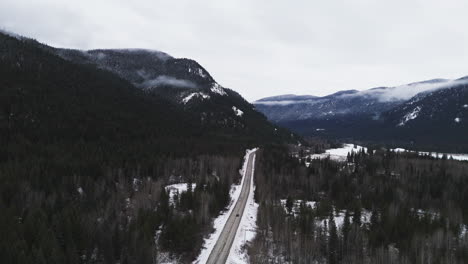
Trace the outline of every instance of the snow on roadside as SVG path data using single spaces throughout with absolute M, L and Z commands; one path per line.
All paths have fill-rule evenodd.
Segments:
M 246 150 L 246 154 L 244 157 L 244 161 L 243 166 L 240 172 L 242 176 L 242 179 L 239 185 L 232 184 L 230 192 L 231 201 L 228 207 L 229 209 L 221 213 L 213 222 L 214 232 L 208 236 L 210 237 L 204 239 L 204 243 L 200 254 L 196 260 L 193 263 L 201 264 L 206 263 L 226 223 L 239 197 L 241 191 L 241 187 L 244 181 L 247 167 L 248 158 L 251 153 L 257 150 L 257 149 Z
M 325 153 L 309 155 L 311 159 L 321 159 L 330 158 L 331 160 L 340 161 L 346 161 L 348 153 L 355 152 L 355 153 L 359 152 L 363 150 L 367 152 L 367 148 L 360 146 L 356 145 L 356 148 L 354 147 L 355 145 L 353 144 L 344 144 L 342 148 L 331 149 L 327 149 Z
M 256 224 L 257 214 L 259 204 L 254 202 L 254 190 L 255 192 L 254 180 L 255 162 L 256 154 L 253 154 L 252 178 L 250 186 L 250 190 L 245 209 L 238 229 L 232 246 L 228 258 L 228 262 L 231 263 L 241 264 L 242 263 L 249 263 L 249 259 L 245 247 L 247 243 L 252 241 L 255 238 L 257 226 Z
M 430 152 L 426 152 L 418 151 L 419 156 L 420 155 L 430 155 L 435 158 L 441 158 L 445 155 L 446 155 L 448 159 L 453 158 L 454 160 L 463 161 L 468 161 L 468 154 L 458 153 L 459 154 L 453 153 L 442 153 Z M 397 152 L 417 152 L 417 151 L 408 150 L 401 148 L 397 148 L 393 149 L 390 149 L 390 151 Z

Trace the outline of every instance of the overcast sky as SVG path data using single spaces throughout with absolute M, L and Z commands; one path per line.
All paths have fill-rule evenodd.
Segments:
M 388 1 L 366 0 L 341 1 L 331 0 L 324 1 L 246 0 L 227 1 L 217 0 L 164 0 L 86 0 L 74 1 L 52 0 L 0 0 L 0 27 L 54 46 L 85 49 L 106 48 L 145 48 L 163 51 L 175 57 L 185 57 L 194 59 L 204 66 L 221 85 L 236 90 L 250 101 L 271 95 L 294 94 L 326 95 L 339 90 L 352 89 L 362 90 L 378 86 L 391 86 L 434 78 L 456 78 L 468 75 L 468 0 L 442 0 L 398 0 Z

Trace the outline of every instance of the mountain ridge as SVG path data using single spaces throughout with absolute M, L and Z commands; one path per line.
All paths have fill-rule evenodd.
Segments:
M 32 68 L 28 73 L 21 69 L 16 74 L 5 73 L 5 80 L 14 86 L 32 77 L 36 80 L 30 84 L 43 84 L 44 95 L 48 95 L 46 83 L 54 82 L 54 87 L 61 82 L 63 87 L 81 87 L 76 91 L 84 96 L 87 92 L 91 102 L 103 102 L 101 107 L 108 107 L 95 115 L 103 117 L 112 108 L 120 109 L 112 101 L 100 96 L 98 101 L 93 93 L 98 93 L 103 96 L 107 93 L 109 99 L 119 96 L 120 90 L 113 90 L 113 87 L 125 86 L 129 93 L 117 101 L 130 100 L 142 100 L 142 104 L 153 103 L 161 109 L 155 114 L 168 121 L 160 122 L 156 131 L 168 124 L 175 123 L 169 118 L 173 115 L 174 119 L 181 123 L 177 127 L 188 123 L 192 128 L 183 129 L 185 134 L 190 131 L 202 137 L 223 137 L 234 141 L 257 142 L 296 140 L 288 131 L 270 123 L 263 114 L 256 111 L 253 106 L 234 91 L 220 86 L 216 83 L 207 70 L 195 61 L 190 59 L 175 59 L 164 52 L 140 49 L 130 49 L 108 50 L 99 49 L 88 51 L 58 49 L 25 37 L 12 37 L 7 34 L 0 33 L 0 40 L 4 46 L 2 58 L 7 67 L 19 67 L 14 65 L 25 59 Z M 104 79 L 99 88 L 90 84 L 95 81 L 89 80 L 87 75 L 76 79 L 66 77 L 74 75 L 84 72 L 96 72 L 99 77 L 92 77 L 97 80 Z M 53 90 L 61 95 L 64 103 L 75 95 L 65 95 L 69 88 L 60 90 Z M 177 80 L 190 81 L 197 87 L 181 87 Z M 73 110 L 78 117 L 89 111 L 83 103 L 83 108 Z M 150 84 L 149 88 L 141 85 L 149 79 L 156 80 L 156 84 Z M 187 100 L 188 95 L 206 93 L 210 99 L 194 95 Z M 50 68 L 47 72 L 47 80 L 38 72 L 45 71 L 44 67 Z M 154 110 L 146 110 L 140 114 L 146 116 Z M 66 109 L 74 103 L 60 104 Z M 25 92 L 31 89 L 28 84 L 24 85 Z M 143 106 L 134 101 L 135 109 Z M 135 116 L 133 120 L 146 120 Z M 76 102 L 80 103 L 84 99 L 80 97 Z M 11 73 L 13 68 L 4 68 Z M 26 97 L 32 102 L 37 99 Z M 173 79 L 163 77 L 172 75 Z M 119 116 L 128 116 L 126 112 Z M 46 66 L 49 61 L 54 64 Z M 95 62 L 103 62 L 97 66 Z M 109 113 L 110 116 L 120 117 Z M 60 64 L 62 68 L 54 66 Z
M 422 144 L 427 147 L 432 145 L 442 147 L 448 146 L 452 150 L 459 150 L 468 151 L 468 142 L 463 135 L 468 133 L 468 129 L 466 120 L 468 116 L 468 77 L 462 77 L 454 80 L 444 79 L 433 79 L 392 87 L 378 87 L 361 91 L 342 91 L 321 97 L 309 97 L 305 100 L 288 95 L 287 100 L 271 100 L 266 98 L 255 101 L 254 105 L 272 121 L 305 136 L 317 136 L 337 139 L 360 140 L 374 142 L 398 142 L 402 144 Z

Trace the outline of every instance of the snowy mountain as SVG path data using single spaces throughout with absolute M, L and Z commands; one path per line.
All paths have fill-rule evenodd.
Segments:
M 404 103 L 382 114 L 389 131 L 395 130 L 398 138 L 417 138 L 428 142 L 440 140 L 449 141 L 455 144 L 458 142 L 465 142 L 468 134 L 468 79 L 465 77 L 452 82 L 454 86 L 448 86 L 443 89 L 428 92 L 420 93 Z
M 89 113 L 104 118 L 110 116 L 109 111 L 120 117 L 133 119 L 140 115 L 139 122 L 145 123 L 154 113 L 154 120 L 158 125 L 153 130 L 164 130 L 170 126 L 179 127 L 186 125 L 187 129 L 180 129 L 183 133 L 211 138 L 220 137 L 239 142 L 271 141 L 284 140 L 297 142 L 295 137 L 287 130 L 270 123 L 263 114 L 255 110 L 253 106 L 234 91 L 223 87 L 216 82 L 206 69 L 192 59 L 177 59 L 163 52 L 138 49 L 100 50 L 85 51 L 54 48 L 25 37 L 18 37 L 0 33 L 0 43 L 2 47 L 0 59 L 2 63 L 8 58 L 12 61 L 17 60 L 16 66 L 24 70 L 24 61 L 28 60 L 28 65 L 35 65 L 26 73 L 37 79 L 33 83 L 45 82 L 37 87 L 48 87 L 46 82 L 53 82 L 62 88 L 57 91 L 60 95 L 49 94 L 50 87 L 44 90 L 39 98 L 24 100 L 24 105 L 36 106 L 35 100 L 44 100 L 43 106 L 56 99 L 62 106 L 54 114 L 58 115 L 66 109 L 66 106 L 82 105 L 74 111 L 75 122 Z M 10 76 L 5 73 L 2 83 L 7 83 L 12 90 L 21 83 L 25 83 L 28 77 Z M 93 78 L 84 76 L 76 79 L 77 72 L 92 73 L 99 76 Z M 119 114 L 127 104 L 132 107 L 131 114 Z M 48 59 L 64 67 L 46 66 Z M 76 89 L 76 94 L 64 95 L 70 89 Z M 53 78 L 42 73 L 45 67 L 50 67 L 46 74 L 52 74 Z M 24 91 L 34 89 L 33 85 L 25 85 Z M 31 117 L 33 110 L 26 117 L 37 122 L 37 118 Z M 148 107 L 152 110 L 139 111 L 143 106 Z M 0 122 L 4 115 L 0 113 Z M 123 92 L 119 87 L 126 87 Z M 158 122 L 159 118 L 166 121 Z M 94 107 L 87 107 L 88 103 Z M 152 127 L 148 125 L 145 129 Z
M 136 86 L 148 92 L 159 94 L 164 96 L 172 101 L 185 104 L 191 103 L 195 101 L 199 102 L 210 98 L 213 96 L 223 96 L 227 94 L 224 88 L 216 82 L 210 74 L 199 64 L 194 60 L 182 58 L 182 59 L 175 58 L 163 52 L 151 50 L 135 49 L 103 50 L 105 49 L 87 51 L 63 49 L 54 49 L 56 53 L 63 58 L 75 62 L 83 64 L 91 64 L 103 69 L 116 73 L 122 78 L 127 80 Z
M 468 131 L 467 121 L 468 115 L 468 76 L 457 80 L 436 79 L 392 87 L 380 87 L 362 91 L 353 90 L 340 92 L 322 97 L 289 95 L 265 98 L 254 102 L 256 109 L 262 112 L 271 120 L 301 134 L 308 136 L 321 136 L 335 138 L 348 138 L 363 140 L 419 143 L 423 144 L 438 143 L 449 144 L 454 146 L 461 142 L 468 142 L 465 138 Z
M 349 90 L 347 91 L 342 91 L 322 97 L 308 96 L 296 96 L 290 95 L 286 97 L 282 96 L 265 98 L 254 102 L 255 108 L 262 112 L 271 120 L 275 122 L 281 122 L 297 120 L 318 119 L 324 119 L 337 118 L 346 116 L 365 115 L 371 117 L 378 117 L 380 113 L 393 107 L 402 102 L 400 100 L 392 101 L 380 101 L 377 97 L 370 94 L 362 93 L 356 90 Z M 386 88 L 375 88 L 378 89 L 388 89 Z
M 130 82 L 150 96 L 161 97 L 169 101 L 199 121 L 203 126 L 218 129 L 223 129 L 227 135 L 237 131 L 250 134 L 260 134 L 267 137 L 274 136 L 292 139 L 289 132 L 268 122 L 264 115 L 256 111 L 254 107 L 235 91 L 225 88 L 216 82 L 209 72 L 196 61 L 185 58 L 175 58 L 163 52 L 151 50 L 137 49 L 104 49 L 84 51 L 78 50 L 62 49 L 47 47 L 51 51 L 65 59 L 77 63 L 87 65 L 109 71 Z

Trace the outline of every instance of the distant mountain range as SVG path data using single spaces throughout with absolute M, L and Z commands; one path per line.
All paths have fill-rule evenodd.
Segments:
M 318 136 L 337 139 L 347 139 L 408 145 L 419 145 L 431 149 L 448 149 L 468 152 L 468 76 L 456 80 L 436 79 L 394 87 L 380 87 L 362 91 L 352 90 L 341 91 L 327 96 L 319 97 L 307 95 L 286 95 L 264 98 L 254 102 L 256 109 L 262 112 L 272 121 L 287 128 L 306 136 Z

